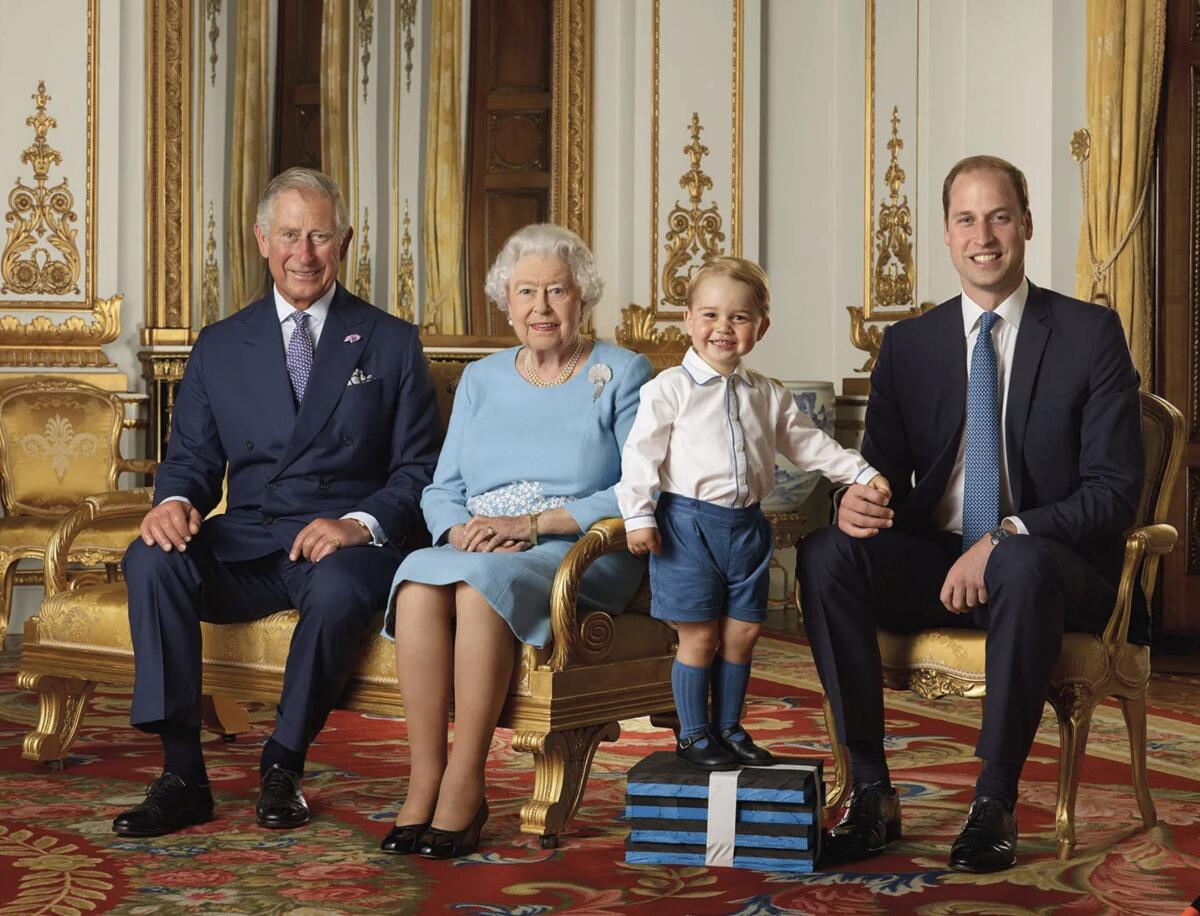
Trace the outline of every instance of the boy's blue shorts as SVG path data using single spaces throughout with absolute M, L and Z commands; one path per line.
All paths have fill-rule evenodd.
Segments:
M 725 615 L 755 624 L 765 620 L 769 586 L 769 567 L 773 546 L 772 528 L 759 507 L 728 508 L 663 491 L 658 500 L 656 512 L 662 551 L 651 557 L 650 568 L 652 597 L 651 616 L 672 622 L 707 622 Z

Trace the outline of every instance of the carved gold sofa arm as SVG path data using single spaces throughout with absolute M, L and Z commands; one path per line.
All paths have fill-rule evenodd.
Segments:
M 70 547 L 78 535 L 89 526 L 101 520 L 122 518 L 141 519 L 152 506 L 152 491 L 146 487 L 132 490 L 113 491 L 87 497 L 61 520 L 54 530 L 47 545 L 44 567 L 45 585 L 45 598 L 50 598 L 68 588 L 67 567 Z
M 562 671 L 577 661 L 578 625 L 576 610 L 581 583 L 587 569 L 600 557 L 626 549 L 625 527 L 622 518 L 607 518 L 595 523 L 570 549 L 559 566 L 551 590 L 551 626 L 553 642 L 552 651 L 546 666 L 552 671 Z

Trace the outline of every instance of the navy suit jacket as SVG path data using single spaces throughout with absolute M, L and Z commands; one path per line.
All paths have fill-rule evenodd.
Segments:
M 353 510 L 368 513 L 377 519 L 392 548 L 403 553 L 424 530 L 419 504 L 422 489 L 430 482 L 441 444 L 434 388 L 416 328 L 352 295 L 338 284 L 325 322 L 302 404 L 297 410 L 286 366 L 280 325 L 272 293 L 202 331 L 193 348 L 176 398 L 168 451 L 156 474 L 155 505 L 170 496 L 184 496 L 205 516 L 220 502 L 223 481 L 228 474 L 227 510 L 204 523 L 205 534 L 216 557 L 229 561 L 253 559 L 276 550 L 288 550 L 301 529 L 315 518 L 338 518 Z M 348 386 L 355 369 L 374 378 Z
M 1032 533 L 1071 546 L 1110 583 L 1118 581 L 1123 554 L 1123 531 L 1134 523 L 1145 473 L 1137 374 L 1116 312 L 1036 287 L 1031 282 L 1010 371 L 1004 438 L 1014 511 Z M 892 482 L 896 527 L 914 531 L 932 531 L 931 514 L 944 493 L 965 427 L 967 376 L 960 295 L 915 318 L 888 327 L 872 377 L 863 448 L 864 457 Z M 1129 632 L 1141 640 L 1146 623 L 1142 592 L 1137 588 L 1135 616 L 1143 618 Z

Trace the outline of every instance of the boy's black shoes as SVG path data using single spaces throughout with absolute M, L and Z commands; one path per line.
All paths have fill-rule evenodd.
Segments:
M 756 745 L 748 733 L 738 724 L 722 730 L 720 735 L 721 741 L 741 766 L 768 766 L 777 762 L 776 758 L 767 750 Z
M 706 729 L 697 735 L 677 741 L 676 754 L 682 760 L 698 768 L 711 771 L 718 770 L 734 770 L 739 768 L 740 764 L 738 759 L 721 740 L 717 739 L 710 730 Z
M 192 785 L 176 774 L 166 772 L 148 786 L 145 799 L 136 807 L 120 814 L 113 820 L 112 829 L 117 835 L 135 837 L 152 837 L 165 835 L 192 826 L 209 822 L 213 817 L 214 804 L 210 785 Z

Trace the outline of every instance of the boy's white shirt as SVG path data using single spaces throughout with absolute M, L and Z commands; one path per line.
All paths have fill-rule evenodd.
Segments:
M 792 394 L 772 380 L 739 364 L 728 377 L 722 376 L 689 347 L 681 366 L 667 369 L 641 387 L 639 410 L 623 449 L 622 478 L 615 491 L 627 531 L 656 526 L 654 514 L 660 490 L 730 508 L 750 506 L 762 501 L 774 487 L 775 453 L 780 452 L 800 468 L 819 471 L 837 484 L 866 483 L 878 473 L 854 450 L 846 449 L 814 425 L 796 404 Z

